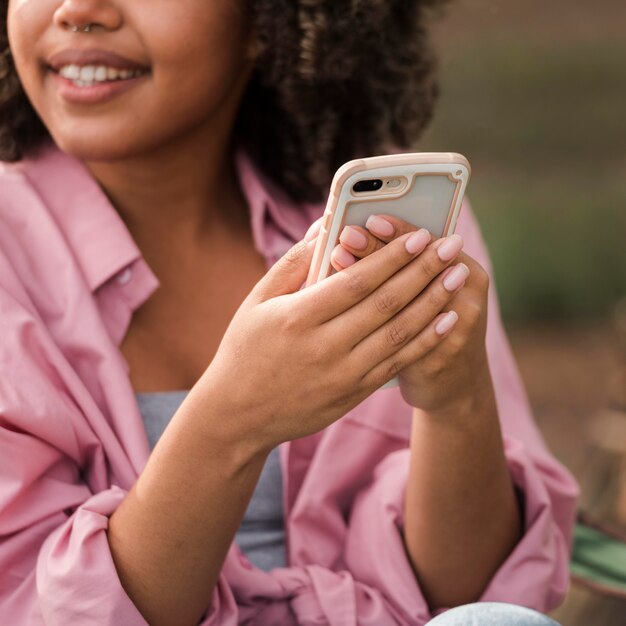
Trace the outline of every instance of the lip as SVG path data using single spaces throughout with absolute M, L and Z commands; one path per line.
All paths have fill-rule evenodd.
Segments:
M 61 67 L 68 65 L 76 65 L 80 66 L 93 65 L 101 65 L 118 69 L 142 70 L 149 71 L 149 66 L 117 54 L 111 51 L 102 49 L 66 49 L 53 54 L 46 60 L 48 66 L 52 69 L 58 72 Z

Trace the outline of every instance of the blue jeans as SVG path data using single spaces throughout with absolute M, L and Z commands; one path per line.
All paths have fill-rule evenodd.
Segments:
M 560 626 L 555 621 L 545 615 L 530 609 L 512 604 L 495 602 L 482 602 L 456 607 L 445 612 L 428 622 L 428 626 Z

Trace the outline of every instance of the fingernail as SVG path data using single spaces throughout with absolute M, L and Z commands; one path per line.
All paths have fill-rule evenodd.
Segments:
M 369 231 L 378 236 L 389 237 L 395 233 L 395 228 L 391 222 L 377 215 L 370 215 L 367 220 L 365 226 Z
M 461 250 L 463 246 L 463 240 L 460 235 L 454 234 L 444 239 L 443 239 L 441 244 L 437 248 L 437 254 L 442 261 L 448 261 L 454 258 Z
M 449 311 L 439 319 L 435 326 L 435 332 L 440 335 L 447 333 L 456 323 L 458 319 L 458 315 L 453 311 Z
M 312 224 L 309 228 L 305 235 L 304 240 L 308 243 L 312 241 L 318 236 L 320 231 L 321 225 L 321 220 L 318 220 Z
M 357 230 L 347 225 L 343 230 L 339 238 L 340 242 L 345 244 L 348 246 L 358 250 L 365 249 L 367 245 L 367 239 L 365 235 Z
M 443 285 L 446 290 L 450 292 L 453 292 L 460 288 L 464 283 L 469 275 L 469 269 L 465 264 L 461 263 L 453 268 L 443 279 Z
M 423 251 L 430 241 L 431 236 L 428 230 L 422 228 L 408 237 L 405 244 L 406 250 L 411 254 L 415 254 Z
M 334 259 L 341 267 L 346 268 L 355 263 L 356 259 L 353 255 L 342 247 L 338 246 L 335 250 L 333 255 Z

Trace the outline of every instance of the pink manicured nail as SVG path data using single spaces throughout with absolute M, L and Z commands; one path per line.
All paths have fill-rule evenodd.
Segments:
M 456 323 L 458 319 L 458 315 L 453 311 L 449 311 L 439 319 L 435 326 L 435 332 L 440 335 L 443 335 L 449 331 Z
M 460 235 L 454 234 L 444 239 L 443 239 L 441 244 L 437 247 L 437 254 L 442 261 L 448 261 L 454 258 L 461 250 L 463 246 L 463 240 Z
M 371 215 L 367 220 L 365 226 L 367 229 L 375 235 L 385 237 L 391 237 L 395 232 L 395 228 L 391 222 L 377 215 Z
M 453 292 L 460 288 L 465 282 L 469 274 L 469 269 L 465 264 L 461 263 L 452 268 L 443 279 L 443 285 L 446 290 L 450 292 Z
M 408 237 L 405 244 L 406 250 L 411 254 L 421 253 L 431 240 L 431 236 L 428 230 L 422 228 Z
M 351 265 L 356 262 L 356 258 L 352 254 L 346 250 L 341 246 L 337 246 L 333 253 L 333 258 L 341 267 L 345 268 Z
M 368 241 L 365 235 L 354 228 L 350 226 L 346 226 L 343 230 L 339 238 L 340 242 L 357 250 L 365 249 Z

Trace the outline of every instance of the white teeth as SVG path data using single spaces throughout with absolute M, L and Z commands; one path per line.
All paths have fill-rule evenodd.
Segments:
M 95 74 L 95 66 L 83 66 L 80 71 L 80 77 L 79 77 L 82 82 L 92 82 L 94 78 Z
M 77 85 L 83 87 L 90 86 L 102 82 L 129 79 L 144 74 L 143 70 L 118 69 L 102 65 L 98 66 L 90 65 L 80 67 L 77 65 L 67 65 L 62 67 L 58 70 L 60 75 L 72 81 Z
M 59 71 L 60 74 L 66 78 L 73 80 L 79 79 L 80 75 L 80 70 L 79 66 L 75 65 L 70 65 L 68 66 L 63 66 Z
M 94 76 L 95 81 L 99 82 L 102 81 L 107 80 L 107 68 L 104 66 L 98 66 L 95 71 Z

